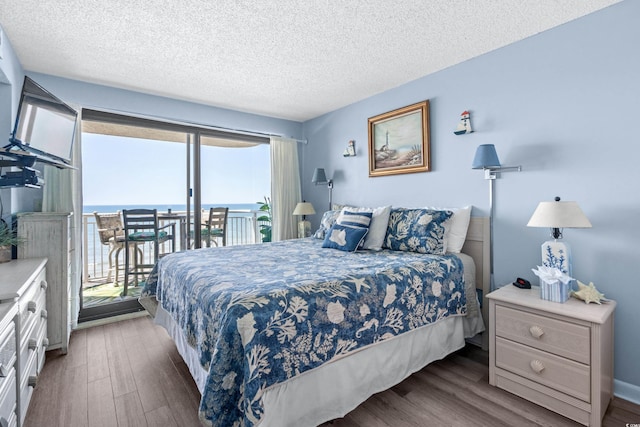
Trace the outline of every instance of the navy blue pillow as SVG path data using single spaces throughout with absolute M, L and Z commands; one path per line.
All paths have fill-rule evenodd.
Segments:
M 354 227 L 338 224 L 334 224 L 327 232 L 322 245 L 323 248 L 332 248 L 344 251 L 350 251 L 355 252 L 365 237 L 368 231 L 368 228 Z

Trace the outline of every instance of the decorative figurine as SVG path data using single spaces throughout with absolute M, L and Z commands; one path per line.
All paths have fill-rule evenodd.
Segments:
M 344 158 L 345 157 L 349 157 L 356 156 L 355 147 L 355 140 L 350 140 L 347 147 L 343 153 Z
M 601 301 L 606 302 L 604 295 L 597 290 L 591 281 L 588 286 L 578 280 L 577 282 L 579 289 L 578 291 L 573 291 L 572 294 L 575 298 L 583 300 L 586 304 L 593 302 L 601 305 Z
M 470 113 L 466 110 L 461 114 L 461 118 L 454 132 L 454 134 L 459 135 L 471 133 L 473 132 L 470 121 Z

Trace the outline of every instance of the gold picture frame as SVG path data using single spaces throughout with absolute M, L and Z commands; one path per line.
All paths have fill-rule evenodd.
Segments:
M 426 172 L 430 171 L 429 100 L 421 102 L 372 117 L 368 119 L 369 154 L 369 176 L 372 177 L 411 173 Z

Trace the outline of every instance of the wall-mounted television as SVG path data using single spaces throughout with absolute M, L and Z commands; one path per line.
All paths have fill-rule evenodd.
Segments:
M 72 149 L 75 132 L 77 112 L 30 78 L 25 76 L 14 129 L 10 139 L 10 143 L 6 148 L 16 148 L 36 155 L 36 158 L 50 164 L 70 165 L 72 160 Z

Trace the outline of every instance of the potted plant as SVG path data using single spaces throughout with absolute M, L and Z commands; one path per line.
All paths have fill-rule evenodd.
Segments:
M 270 202 L 270 198 L 265 197 L 265 202 L 258 202 L 258 205 L 261 205 L 259 209 L 263 214 L 256 219 L 260 224 L 260 232 L 262 236 L 262 242 L 271 242 L 272 222 L 271 209 Z
M 11 261 L 12 253 L 12 246 L 17 245 L 22 241 L 20 240 L 6 223 L 4 220 L 0 220 L 0 263 L 8 262 Z

